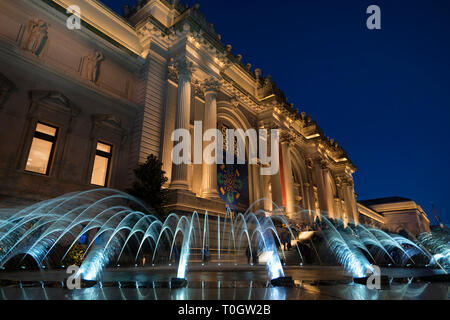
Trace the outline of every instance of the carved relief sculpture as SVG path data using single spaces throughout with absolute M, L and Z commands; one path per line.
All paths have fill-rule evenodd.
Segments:
M 104 57 L 102 53 L 96 50 L 92 50 L 88 55 L 84 57 L 84 61 L 82 74 L 83 78 L 95 83 L 97 81 L 98 73 L 100 66 L 101 61 L 105 58 Z
M 25 50 L 29 51 L 35 55 L 39 56 L 44 48 L 48 38 L 48 27 L 47 23 L 42 20 L 36 21 L 30 21 L 27 30 L 27 35 L 24 47 Z

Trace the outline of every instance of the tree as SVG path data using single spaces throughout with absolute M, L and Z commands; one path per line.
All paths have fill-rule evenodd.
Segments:
M 140 164 L 137 169 L 134 170 L 136 180 L 128 191 L 129 194 L 142 200 L 152 208 L 156 212 L 153 212 L 162 216 L 167 216 L 167 211 L 166 207 L 168 199 L 168 191 L 162 187 L 169 180 L 165 175 L 165 171 L 162 170 L 162 163 L 157 157 L 152 154 L 148 156 L 147 160 L 144 164 Z
M 85 253 L 85 249 L 81 246 L 77 244 L 73 246 L 64 259 L 61 263 L 63 266 L 67 267 L 71 265 L 81 266 L 83 262 L 83 257 Z

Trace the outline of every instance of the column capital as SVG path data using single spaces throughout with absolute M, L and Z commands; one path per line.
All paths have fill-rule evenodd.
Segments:
M 174 63 L 174 65 L 180 77 L 182 75 L 186 76 L 191 77 L 193 72 L 195 71 L 195 68 L 193 62 L 189 61 L 186 57 L 184 57 Z
M 306 165 L 308 169 L 313 169 L 314 165 L 314 162 L 312 158 L 307 158 L 305 162 L 306 162 Z
M 287 131 L 283 131 L 280 136 L 280 140 L 281 144 L 287 144 L 289 148 L 291 146 L 295 143 L 295 138 L 291 133 Z
M 351 186 L 349 187 L 353 186 L 353 181 L 351 179 L 344 177 L 343 177 L 341 181 L 342 185 L 345 186 Z
M 200 82 L 197 80 L 195 80 L 192 84 L 193 91 L 195 96 L 203 100 L 205 100 L 205 97 L 203 89 Z
M 216 93 L 220 90 L 221 86 L 221 81 L 214 77 L 211 77 L 206 79 L 201 83 L 201 86 L 205 94 L 205 95 L 209 93 Z
M 312 160 L 315 165 L 321 166 L 319 167 L 323 170 L 329 170 L 329 162 L 326 160 L 320 157 L 318 157 L 313 159 Z

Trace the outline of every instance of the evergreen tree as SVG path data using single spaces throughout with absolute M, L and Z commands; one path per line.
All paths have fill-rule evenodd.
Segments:
M 162 170 L 162 163 L 157 157 L 152 154 L 148 156 L 147 160 L 144 164 L 140 164 L 138 168 L 134 170 L 136 180 L 128 191 L 129 194 L 142 200 L 147 204 L 155 211 L 154 213 L 164 217 L 168 214 L 166 207 L 168 199 L 167 189 L 163 189 L 163 185 L 169 180 L 165 176 L 165 171 Z

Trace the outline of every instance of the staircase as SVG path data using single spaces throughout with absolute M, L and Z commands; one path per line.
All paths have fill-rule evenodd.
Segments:
M 209 232 L 209 236 L 206 241 L 205 248 L 207 245 L 209 252 L 209 259 L 204 262 L 202 252 L 203 246 L 203 242 L 200 242 L 200 237 L 196 236 L 196 240 L 192 239 L 190 253 L 188 263 L 191 264 L 239 264 L 247 264 L 246 250 L 247 246 L 242 242 L 240 250 L 238 247 L 239 243 L 236 243 L 236 248 L 234 248 L 233 241 L 231 234 L 229 220 L 227 220 L 224 233 L 224 221 L 222 216 L 220 220 L 220 238 L 218 234 L 218 221 L 217 217 L 208 216 Z M 204 223 L 204 216 L 200 216 L 200 225 L 203 239 Z M 219 241 L 220 243 L 220 249 L 219 246 Z

